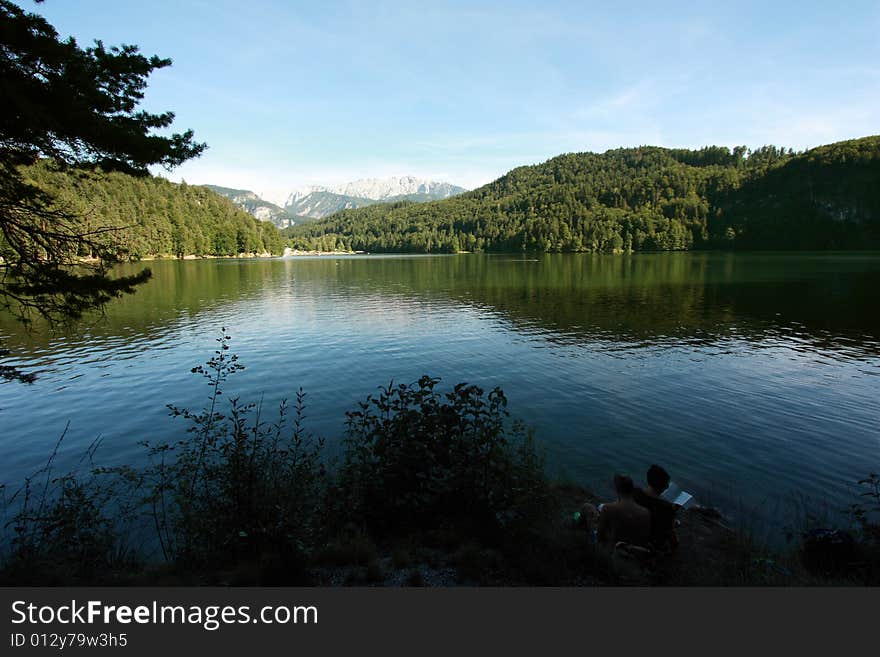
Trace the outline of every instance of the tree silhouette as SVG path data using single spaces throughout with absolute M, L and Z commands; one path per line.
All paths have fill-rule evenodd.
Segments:
M 141 55 L 136 45 L 106 46 L 99 40 L 91 47 L 81 48 L 72 37 L 62 41 L 55 29 L 41 16 L 27 12 L 7 0 L 0 1 L 0 146 L 0 305 L 17 312 L 25 322 L 35 312 L 54 322 L 73 319 L 123 293 L 129 293 L 151 276 L 148 268 L 135 275 L 114 277 L 109 274 L 110 265 L 128 258 L 127 249 L 112 238 L 116 227 L 91 228 L 88 217 L 60 206 L 54 198 L 27 180 L 21 167 L 43 159 L 57 169 L 75 173 L 82 170 L 121 171 L 136 175 L 148 175 L 148 166 L 157 165 L 170 169 L 200 154 L 207 146 L 194 142 L 192 130 L 164 137 L 154 132 L 171 126 L 174 116 L 171 112 L 154 114 L 138 109 L 151 72 L 171 65 L 171 60 Z

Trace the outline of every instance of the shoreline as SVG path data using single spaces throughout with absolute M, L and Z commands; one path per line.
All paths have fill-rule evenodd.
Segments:
M 617 253 L 569 252 L 537 252 L 503 251 L 480 252 L 460 251 L 449 253 L 362 251 L 328 251 L 291 249 L 287 246 L 282 254 L 273 254 L 268 252 L 256 253 L 241 253 L 234 255 L 188 254 L 181 256 L 166 254 L 149 254 L 126 262 L 145 262 L 163 260 L 255 259 L 279 259 L 289 257 L 312 257 L 365 255 L 388 256 L 431 256 L 454 255 L 527 256 L 533 257 L 566 255 L 617 256 L 656 255 L 661 254 L 714 254 L 778 256 L 819 255 L 823 256 L 846 255 L 869 255 L 880 254 L 877 249 L 819 250 L 726 250 L 709 249 L 674 251 L 634 251 Z M 90 257 L 79 257 L 76 262 L 83 265 L 100 263 L 101 259 Z M 0 256 L 0 267 L 5 266 L 5 261 Z
M 179 256 L 167 254 L 152 254 L 141 257 L 133 262 L 164 260 L 189 260 L 212 259 L 244 259 L 267 258 L 276 258 L 282 256 L 274 255 L 268 252 L 260 253 L 240 253 L 236 255 L 213 255 L 207 254 L 203 255 L 193 254 L 188 254 L 183 256 Z
M 305 250 L 293 249 L 289 247 L 286 247 L 281 257 L 323 256 L 356 255 L 367 255 L 367 252 L 363 251 L 333 251 Z

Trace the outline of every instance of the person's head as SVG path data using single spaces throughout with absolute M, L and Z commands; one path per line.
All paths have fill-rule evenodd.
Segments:
M 629 476 L 622 474 L 616 474 L 614 477 L 614 486 L 618 496 L 620 499 L 631 498 L 633 495 L 635 487 L 633 481 Z
M 647 483 L 656 494 L 661 494 L 668 488 L 670 480 L 670 475 L 665 469 L 658 465 L 652 464 L 649 468 L 646 475 Z

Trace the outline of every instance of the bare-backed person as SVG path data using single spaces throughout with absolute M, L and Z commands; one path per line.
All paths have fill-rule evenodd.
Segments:
M 617 501 L 602 505 L 598 519 L 598 541 L 613 546 L 621 541 L 635 545 L 645 546 L 649 544 L 651 533 L 651 519 L 650 512 L 634 500 L 635 487 L 632 479 L 628 475 L 616 474 L 614 478 L 614 486 L 618 497 Z

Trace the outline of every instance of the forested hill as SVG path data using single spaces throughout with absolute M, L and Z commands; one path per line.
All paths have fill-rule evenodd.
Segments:
M 808 249 L 880 248 L 880 136 L 829 144 L 801 153 L 770 146 L 751 151 L 714 146 L 696 150 L 647 147 L 562 155 L 539 165 L 516 168 L 491 184 L 450 199 L 423 204 L 401 203 L 342 211 L 321 221 L 284 231 L 294 247 L 326 250 L 345 249 L 381 252 L 530 251 L 572 251 L 605 252 L 707 248 Z
M 43 161 L 22 170 L 25 178 L 51 194 L 56 200 L 58 208 L 81 216 L 90 231 L 109 226 L 124 228 L 111 234 L 135 258 L 153 255 L 208 255 L 223 256 L 244 253 L 281 253 L 284 247 L 282 236 L 272 223 L 257 220 L 232 202 L 205 187 L 173 183 L 161 178 L 131 176 L 123 173 L 59 172 Z

